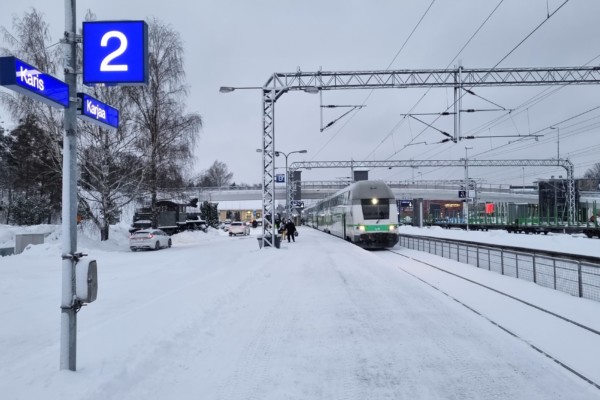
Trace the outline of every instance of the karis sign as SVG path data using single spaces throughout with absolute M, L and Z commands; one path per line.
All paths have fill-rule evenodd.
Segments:
M 69 89 L 66 83 L 48 74 L 42 72 L 30 65 L 13 56 L 7 57 L 0 57 L 0 85 L 8 88 L 35 99 L 54 107 L 65 108 L 69 107 Z
M 77 95 L 81 102 L 81 104 L 78 110 L 78 117 L 87 121 L 98 125 L 105 128 L 118 128 L 119 120 L 119 111 L 116 109 L 84 93 L 78 93 Z
M 95 84 L 118 85 L 143 85 L 148 83 L 148 28 L 145 21 L 97 21 L 97 22 L 83 22 L 83 83 L 90 86 Z

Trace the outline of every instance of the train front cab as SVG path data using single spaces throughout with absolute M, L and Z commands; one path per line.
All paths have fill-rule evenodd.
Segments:
M 353 226 L 354 230 L 354 236 L 352 241 L 357 245 L 366 249 L 372 249 L 389 248 L 395 246 L 399 240 L 397 233 L 397 224 L 390 219 L 394 214 L 391 206 L 395 206 L 395 201 L 386 198 L 378 199 L 362 198 L 355 206 L 355 214 L 362 214 L 361 221 Z

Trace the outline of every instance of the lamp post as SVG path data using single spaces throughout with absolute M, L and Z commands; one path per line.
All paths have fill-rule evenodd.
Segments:
M 274 158 L 276 157 L 275 146 L 275 116 L 274 112 L 275 108 L 275 103 L 279 97 L 290 90 L 294 91 L 296 90 L 314 94 L 319 93 L 321 88 L 317 86 L 306 86 L 302 85 L 294 86 L 278 86 L 279 81 L 275 76 L 267 81 L 274 86 L 263 86 L 239 87 L 223 86 L 219 88 L 220 93 L 230 93 L 239 89 L 261 89 L 263 102 L 263 131 L 262 129 L 263 144 L 262 148 L 263 154 L 263 204 L 262 208 L 263 212 L 263 217 L 268 220 L 263 224 L 263 232 L 261 246 L 273 245 L 277 248 L 276 232 L 273 228 L 273 221 L 268 221 L 269 214 L 274 217 L 275 186 L 273 181 L 274 169 Z
M 466 230 L 469 231 L 469 208 L 468 204 L 469 200 L 469 188 L 468 165 L 468 150 L 474 148 L 465 146 L 465 188 L 466 192 L 465 201 L 464 213 L 466 221 Z
M 560 158 L 560 128 L 558 127 L 551 126 L 550 129 L 556 129 L 557 131 L 557 163 L 559 162 Z
M 286 205 L 285 210 L 286 208 L 286 216 L 289 220 L 291 217 L 291 211 L 290 196 L 289 185 L 288 180 L 289 182 L 288 165 L 288 157 L 292 154 L 296 153 L 303 154 L 307 153 L 307 150 L 298 150 L 292 151 L 287 153 L 279 151 L 274 152 L 276 157 L 282 154 L 285 158 L 285 181 L 286 187 L 285 191 L 286 195 Z M 262 152 L 262 149 L 256 149 L 257 152 Z

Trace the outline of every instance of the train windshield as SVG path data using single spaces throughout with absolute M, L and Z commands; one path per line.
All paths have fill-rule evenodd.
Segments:
M 361 199 L 361 203 L 364 220 L 368 220 L 389 219 L 389 199 Z

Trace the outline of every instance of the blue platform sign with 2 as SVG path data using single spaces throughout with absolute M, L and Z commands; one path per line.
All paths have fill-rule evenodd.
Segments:
M 90 86 L 98 84 L 115 85 L 143 85 L 148 83 L 148 28 L 145 21 L 96 21 L 83 23 L 83 84 Z
M 13 56 L 0 57 L 0 86 L 4 86 L 27 96 L 43 102 L 51 106 L 61 108 L 67 108 L 69 105 L 69 88 L 66 83 L 50 75 L 45 73 Z

